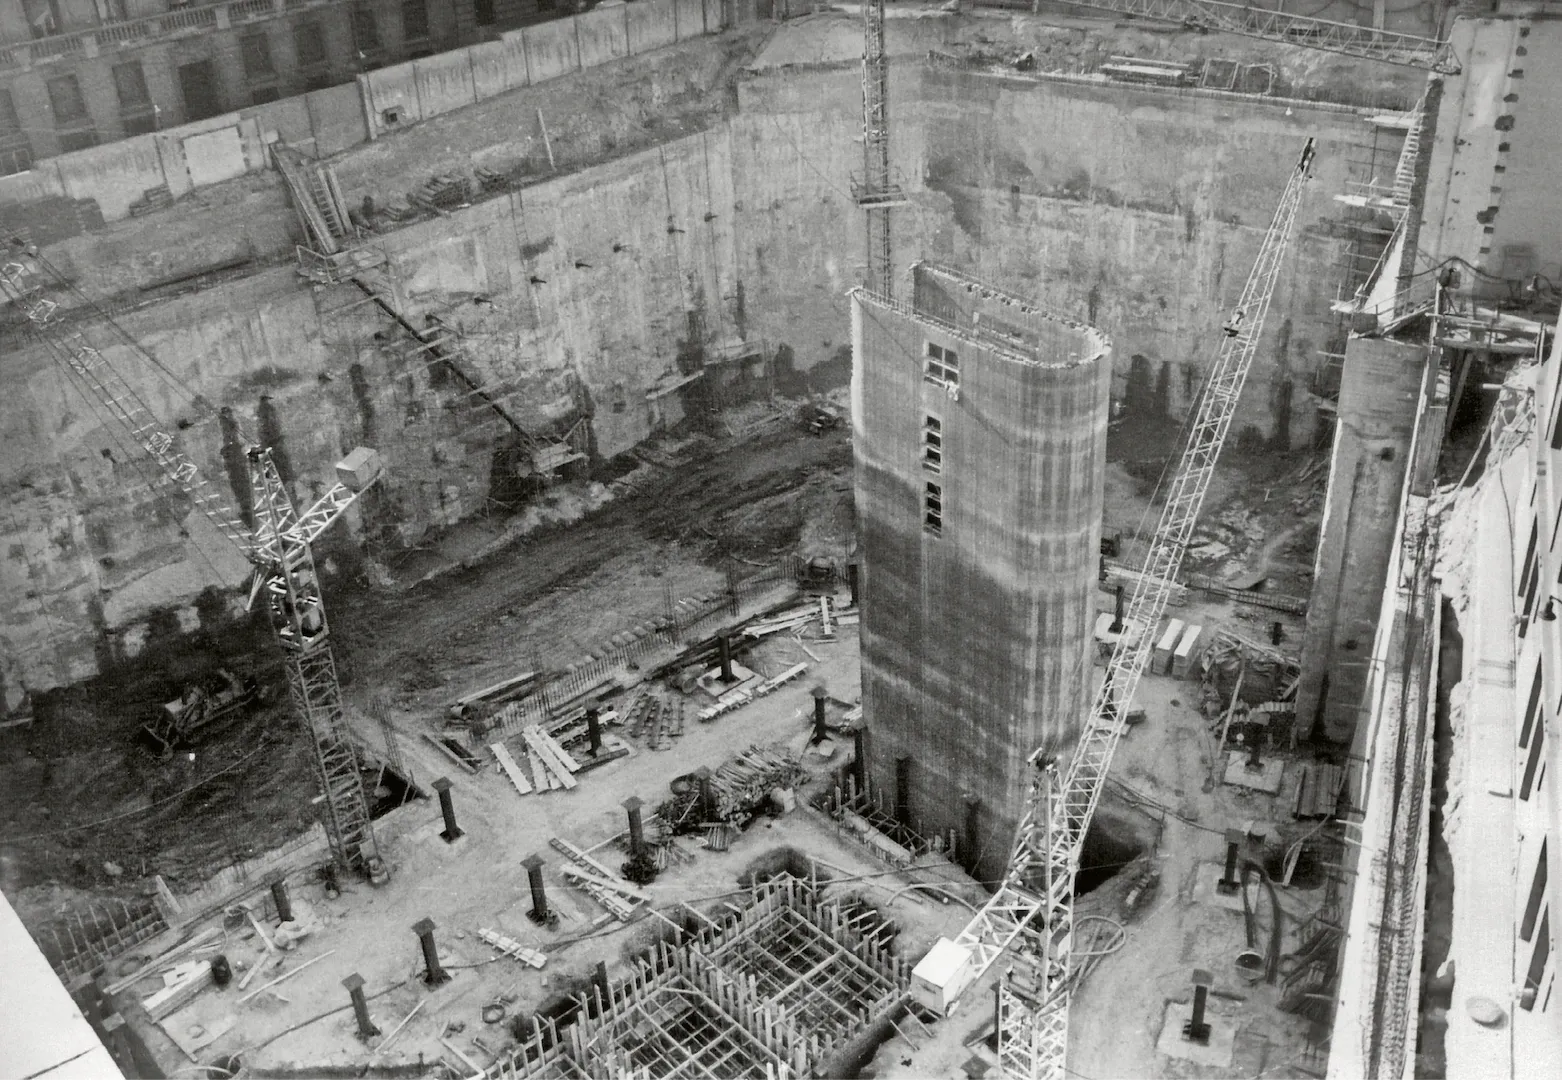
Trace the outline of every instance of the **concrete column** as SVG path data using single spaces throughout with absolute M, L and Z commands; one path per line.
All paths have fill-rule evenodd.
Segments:
M 860 571 L 858 562 L 848 563 L 847 571 L 850 594 L 850 602 L 853 607 L 858 607 L 860 603 Z
M 715 800 L 711 782 L 712 772 L 709 767 L 703 766 L 693 774 L 699 785 L 700 795 L 699 804 L 702 821 L 709 821 L 715 813 Z
M 463 831 L 457 826 L 451 792 L 451 782 L 446 776 L 433 781 L 432 787 L 438 794 L 445 827 L 440 835 L 448 843 L 452 843 L 463 835 Z
M 1241 830 L 1231 829 L 1225 832 L 1226 851 L 1223 874 L 1216 886 L 1217 891 L 1224 895 L 1231 895 L 1237 892 L 1240 887 L 1240 883 L 1236 876 L 1237 861 L 1240 848 L 1245 838 L 1244 834 Z
M 542 872 L 544 862 L 540 855 L 534 853 L 526 858 L 522 864 L 527 871 L 529 884 L 533 905 L 529 915 L 535 922 L 544 923 L 548 921 L 551 914 L 547 902 Z
M 720 678 L 722 682 L 729 683 L 734 681 L 734 675 L 732 669 L 732 662 L 730 638 L 725 632 L 718 636 L 720 664 Z
M 1196 969 L 1193 973 L 1194 995 L 1190 1017 L 1183 1030 L 1184 1038 L 1195 1043 L 1208 1044 L 1211 1029 L 1205 1018 L 1209 988 L 1213 981 L 1211 973 L 1202 969 Z
M 270 890 L 277 912 L 279 922 L 283 923 L 292 921 L 294 917 L 285 881 L 284 879 L 278 878 L 271 883 Z
M 898 756 L 895 762 L 896 771 L 895 776 L 896 783 L 894 815 L 897 821 L 907 828 L 911 828 L 910 789 L 911 757 L 907 756 Z
M 853 774 L 856 792 L 860 793 L 865 790 L 867 777 L 867 748 L 866 729 L 859 720 L 859 725 L 853 732 L 854 751 Z
M 630 839 L 630 858 L 639 858 L 645 849 L 643 830 L 643 824 L 641 811 L 644 804 L 640 797 L 632 795 L 621 803 L 628 813 L 628 824 Z
M 380 1029 L 373 1024 L 367 1005 L 367 1001 L 362 988 L 365 981 L 361 974 L 353 973 L 343 980 L 342 984 L 349 992 L 357 1024 L 359 1038 L 366 1041 L 380 1034 Z
M 960 864 L 973 871 L 977 865 L 978 855 L 981 849 L 981 832 L 980 827 L 981 799 L 968 793 L 964 798 L 965 806 L 964 830 L 961 842 L 962 847 Z
M 592 757 L 599 756 L 602 744 L 602 738 L 599 709 L 590 708 L 585 711 L 585 717 L 587 725 L 590 752 Z
M 412 926 L 418 936 L 426 967 L 424 981 L 431 987 L 438 986 L 450 980 L 450 976 L 441 965 L 433 935 L 435 925 L 431 918 L 426 917 Z
M 826 726 L 826 704 L 828 695 L 824 686 L 820 685 L 814 687 L 811 692 L 814 699 L 814 728 L 812 742 L 817 743 L 829 738 Z

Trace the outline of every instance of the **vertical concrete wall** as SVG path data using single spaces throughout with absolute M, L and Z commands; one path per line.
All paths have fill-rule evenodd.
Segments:
M 1426 348 L 1385 339 L 1352 337 L 1346 348 L 1327 499 L 1316 559 L 1313 591 L 1308 611 L 1297 700 L 1297 718 L 1302 731 L 1343 745 L 1351 741 L 1369 674 L 1367 666 L 1379 618 L 1418 405 L 1428 373 Z
M 259 136 L 271 132 L 321 157 L 420 121 L 445 115 L 516 88 L 556 78 L 722 29 L 719 12 L 709 21 L 702 0 L 639 0 L 637 4 L 596 10 L 511 31 L 496 42 L 486 42 L 363 74 L 357 81 L 210 120 L 49 158 L 27 173 L 0 178 L 0 224 L 27 216 L 27 205 L 60 196 L 95 206 L 84 220 L 68 213 L 54 226 L 32 232 L 40 243 L 79 232 L 100 220 L 122 220 L 147 189 L 164 185 L 177 197 L 197 187 L 236 175 L 231 169 L 204 169 L 192 178 L 180 154 L 185 138 L 208 134 L 215 126 L 255 124 L 254 132 L 245 131 L 247 171 L 259 171 L 268 167 Z M 117 108 L 106 71 L 93 70 L 98 77 L 82 86 L 94 114 Z M 167 116 L 179 115 L 179 110 L 161 103 L 171 67 L 148 69 L 149 91 Z M 240 70 L 237 38 L 226 44 L 224 71 Z M 234 86 L 224 99 L 234 103 L 249 98 L 248 87 Z M 344 20 L 328 24 L 340 36 L 349 33 Z M 273 44 L 273 52 L 292 53 Z
M 853 302 L 853 437 L 863 570 L 862 671 L 872 781 L 893 805 L 898 758 L 910 758 L 910 824 L 926 836 L 965 831 L 967 797 L 978 799 L 982 850 L 966 854 L 979 877 L 1001 877 L 1021 805 L 1026 758 L 1044 742 L 1066 751 L 1077 736 L 1088 703 L 1089 643 L 1102 505 L 1110 363 L 1105 339 L 1087 329 L 1060 324 L 1035 362 L 986 346 L 953 324 L 917 318 L 858 292 Z M 928 342 L 957 351 L 961 371 L 958 398 L 923 378 L 923 357 Z M 937 417 L 943 436 L 943 462 L 936 474 L 923 465 L 926 418 Z M 941 487 L 942 528 L 926 527 L 926 484 Z M 933 302 L 925 288 L 918 288 L 918 304 Z

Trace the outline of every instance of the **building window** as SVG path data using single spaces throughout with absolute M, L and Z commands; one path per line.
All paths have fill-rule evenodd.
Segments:
M 1520 1005 L 1527 1011 L 1532 1011 L 1538 996 L 1540 981 L 1544 974 L 1549 959 L 1550 943 L 1549 910 L 1542 919 L 1526 976 L 1525 984 L 1520 999 Z
M 121 112 L 132 112 L 141 111 L 152 106 L 142 67 L 138 60 L 115 65 L 112 69 L 112 74 L 119 106 Z
M 925 469 L 934 473 L 941 473 L 943 444 L 941 422 L 939 418 L 930 415 L 925 417 L 923 464 Z
M 941 533 L 943 521 L 942 490 L 941 485 L 928 481 L 925 486 L 925 515 L 924 522 L 926 529 L 937 535 Z
M 475 0 L 475 22 L 481 26 L 490 26 L 496 21 L 496 13 L 494 0 Z
M 61 32 L 62 26 L 60 9 L 58 0 L 22 0 L 23 13 L 29 25 L 30 32 L 33 38 L 42 39 Z
M 268 37 L 265 33 L 254 33 L 243 36 L 240 40 L 241 56 L 246 80 L 251 83 L 264 82 L 273 78 L 276 74 Z
M 1545 896 L 1548 876 L 1548 839 L 1543 839 L 1537 866 L 1532 881 L 1520 928 L 1520 939 L 1527 942 L 1532 939 L 1535 923 Z
M 351 11 L 351 25 L 355 49 L 361 54 L 371 54 L 379 52 L 381 48 L 377 24 L 373 10 L 366 6 L 355 6 Z
M 219 77 L 214 63 L 210 60 L 202 60 L 179 66 L 177 70 L 187 122 L 205 119 L 222 114 L 225 110 Z
M 251 90 L 250 95 L 251 104 L 257 106 L 277 101 L 280 97 L 280 89 L 274 85 L 266 87 L 258 87 Z
M 1528 745 L 1531 733 L 1538 711 L 1540 701 L 1543 691 L 1543 684 L 1541 663 L 1537 660 L 1534 678 L 1532 682 L 1519 739 L 1519 747 L 1523 748 Z
M 329 61 L 323 29 L 317 19 L 305 18 L 294 23 L 294 39 L 298 63 L 301 68 L 324 67 Z
M 24 172 L 32 167 L 32 156 L 30 142 L 22 128 L 9 89 L 0 88 L 0 176 Z
M 955 351 L 930 342 L 926 343 L 925 378 L 930 381 L 949 388 L 957 388 L 959 384 L 959 360 Z
M 80 124 L 90 119 L 78 81 L 74 75 L 65 75 L 48 80 L 47 88 L 55 121 L 57 127 L 68 127 Z
M 405 40 L 420 40 L 429 38 L 429 20 L 426 0 L 402 0 L 402 16 Z
M 1530 745 L 1519 793 L 1521 799 L 1528 800 L 1535 789 L 1537 774 L 1539 769 L 1545 736 L 1545 727 L 1543 723 L 1536 725 L 1533 740 Z
M 131 61 L 113 66 L 112 72 L 119 108 L 121 123 L 126 136 L 144 134 L 157 130 L 156 109 L 150 97 L 140 61 Z

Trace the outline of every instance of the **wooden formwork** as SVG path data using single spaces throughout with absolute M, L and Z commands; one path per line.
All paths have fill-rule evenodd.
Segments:
M 687 949 L 660 944 L 649 959 L 637 962 L 629 978 L 610 988 L 606 997 L 593 987 L 591 1005 L 582 1010 L 582 1018 L 570 1030 L 574 1056 L 589 1077 L 647 1077 L 661 1080 L 686 1076 L 754 1077 L 781 1080 L 804 1074 L 804 1048 L 747 986 L 722 976 L 714 967 L 698 963 Z
M 629 977 L 603 991 L 597 987 L 582 996 L 576 1022 L 561 1031 L 551 1020 L 533 1020 L 533 1034 L 507 1059 L 489 1071 L 506 1080 L 631 1080 L 679 1077 L 750 1077 L 781 1080 L 810 1075 L 820 1062 L 905 1005 L 909 967 L 871 935 L 862 934 L 834 901 L 820 900 L 815 890 L 788 874 L 751 889 L 751 902 L 720 922 L 707 922 L 700 931 L 660 945 L 634 965 Z
M 764 889 L 746 909 L 724 926 L 703 931 L 690 950 L 730 978 L 746 982 L 756 999 L 763 1001 L 807 1047 L 807 1063 L 816 1064 L 879 1020 L 899 1010 L 906 999 L 909 980 L 906 964 L 886 949 L 877 938 L 862 934 L 843 914 L 837 903 L 819 901 L 814 891 L 788 875 Z

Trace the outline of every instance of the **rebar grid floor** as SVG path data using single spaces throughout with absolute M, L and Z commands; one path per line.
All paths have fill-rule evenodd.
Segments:
M 873 935 L 860 932 L 861 918 L 845 914 L 837 900 L 820 901 L 814 887 L 784 874 L 773 881 L 752 887 L 750 904 L 720 923 L 710 922 L 698 934 L 679 934 L 676 944 L 663 943 L 637 961 L 627 980 L 580 997 L 575 1021 L 563 1028 L 551 1020 L 534 1020 L 532 1037 L 489 1071 L 494 1077 L 556 1080 L 685 1077 L 727 1080 L 738 1077 L 762 1077 L 773 1080 L 809 1075 L 834 1052 L 901 1008 L 907 997 L 909 968 Z
M 897 991 L 894 982 L 834 940 L 792 908 L 781 908 L 768 920 L 709 955 L 726 971 L 752 977 L 762 999 L 785 1010 L 803 1031 L 840 1036 L 871 1023 L 870 1009 Z
M 587 1076 L 647 1076 L 655 1078 L 761 1076 L 785 1075 L 786 1069 L 774 1054 L 695 984 L 678 972 L 636 999 L 618 1006 L 582 1046 L 582 1058 Z

